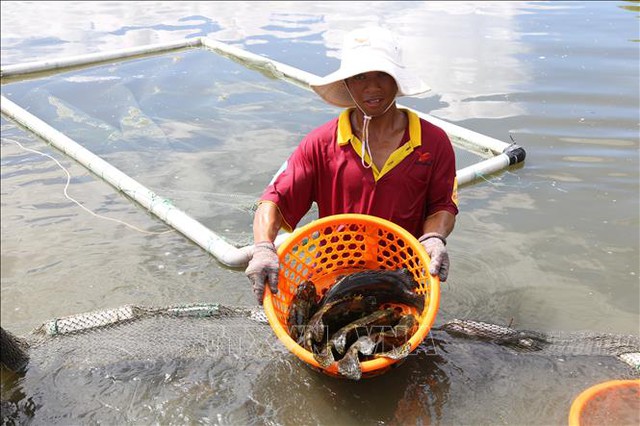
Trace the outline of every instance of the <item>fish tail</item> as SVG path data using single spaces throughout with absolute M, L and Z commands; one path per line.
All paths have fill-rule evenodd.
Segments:
M 396 360 L 402 359 L 409 355 L 410 351 L 410 345 L 408 342 L 404 344 L 391 350 L 386 352 L 378 353 L 374 354 L 374 357 L 377 358 L 384 357 Z
M 356 351 L 355 356 L 351 356 L 352 354 L 351 352 L 346 356 L 339 361 L 338 362 L 338 371 L 341 376 L 354 380 L 359 380 L 362 376 L 362 372 L 359 360 Z
M 327 344 L 322 350 L 321 352 L 317 353 L 314 352 L 314 359 L 319 363 L 322 368 L 328 368 L 335 360 L 333 356 L 331 344 Z
M 331 339 L 333 346 L 339 354 L 343 355 L 345 351 L 346 341 L 346 336 L 343 334 L 339 334 L 341 335 L 335 336 Z

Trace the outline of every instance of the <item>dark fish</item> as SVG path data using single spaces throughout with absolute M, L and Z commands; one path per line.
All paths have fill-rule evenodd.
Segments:
M 384 325 L 390 323 L 397 322 L 397 318 L 393 309 L 382 310 L 376 311 L 366 316 L 362 316 L 349 322 L 338 330 L 335 335 L 324 344 L 318 352 L 314 352 L 314 358 L 322 367 L 326 368 L 334 362 L 335 358 L 333 352 L 334 348 L 340 354 L 344 354 L 344 347 L 349 337 L 352 340 L 356 338 L 358 332 L 366 331 L 368 327 Z M 328 331 L 336 328 L 327 327 Z M 336 335 L 338 335 L 337 339 L 332 338 Z
M 327 294 L 342 291 L 341 287 L 352 285 L 352 280 L 360 278 L 378 279 L 385 278 L 395 281 L 399 284 L 403 285 L 407 290 L 412 291 L 416 289 L 418 285 L 410 271 L 406 268 L 400 268 L 395 270 L 379 269 L 371 269 L 363 270 L 349 274 L 344 274 L 340 275 L 336 278 L 335 283 L 327 292 L 323 297 L 327 299 Z
M 390 358 L 396 360 L 402 359 L 409 355 L 411 346 L 408 341 L 405 343 L 390 350 L 385 352 L 375 353 L 373 358 L 378 358 L 383 357 Z
M 410 339 L 417 329 L 419 325 L 417 318 L 411 314 L 404 314 L 393 328 L 370 335 L 376 343 L 376 352 L 385 352 L 399 346 L 401 346 Z
M 303 330 L 315 310 L 317 306 L 317 293 L 315 285 L 310 281 L 305 281 L 298 286 L 292 299 L 290 305 L 287 323 L 289 334 L 296 342 L 300 343 L 300 340 L 303 335 Z
M 323 305 L 315 312 L 309 321 L 304 331 L 303 346 L 306 349 L 313 352 L 314 343 L 320 342 L 325 338 L 327 329 L 337 329 L 338 324 L 350 322 L 372 312 L 380 306 L 374 297 L 370 296 L 356 295 L 348 295 L 342 298 Z
M 335 360 L 333 353 L 333 346 L 331 342 L 327 342 L 327 344 L 322 347 L 319 352 L 313 352 L 313 356 L 320 366 L 324 368 L 328 368 Z
M 336 351 L 340 354 L 344 354 L 347 343 L 351 340 L 355 340 L 359 335 L 370 334 L 372 327 L 394 326 L 400 320 L 400 314 L 395 309 L 387 308 L 388 309 L 379 310 L 348 324 L 333 334 L 329 342 Z
M 364 355 L 371 355 L 375 348 L 376 344 L 370 336 L 365 335 L 359 338 L 351 345 L 342 359 L 338 361 L 338 372 L 345 377 L 354 380 L 360 380 L 362 373 L 358 353 L 362 353 Z
M 347 296 L 342 299 L 335 301 L 325 310 L 321 309 L 317 314 L 320 321 L 318 322 L 314 318 L 309 324 L 313 323 L 313 327 L 306 327 L 310 333 L 312 341 L 310 342 L 305 338 L 306 346 L 311 346 L 313 349 L 313 342 L 327 341 L 318 351 L 311 350 L 316 361 L 324 368 L 330 366 L 335 360 L 333 353 L 334 343 L 328 339 L 331 330 L 337 330 L 348 324 L 361 318 L 372 312 L 379 307 L 374 297 L 370 296 L 364 297 L 360 295 L 354 296 Z
M 409 272 L 405 269 L 399 269 L 394 271 L 381 269 L 379 270 L 366 270 L 347 275 L 342 278 L 331 287 L 325 294 L 319 304 L 327 303 L 351 294 L 359 294 L 375 296 L 380 303 L 390 302 L 399 303 L 411 306 L 422 312 L 424 308 L 424 297 L 418 294 L 413 291 L 418 285 Z

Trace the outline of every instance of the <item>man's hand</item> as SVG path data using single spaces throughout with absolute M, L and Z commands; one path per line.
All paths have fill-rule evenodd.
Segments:
M 422 244 L 430 258 L 430 264 L 429 271 L 432 276 L 438 275 L 441 282 L 445 282 L 447 278 L 450 264 L 449 257 L 446 247 L 446 241 L 445 237 L 437 233 L 426 233 L 419 238 L 419 242 Z
M 248 277 L 259 304 L 263 304 L 264 291 L 266 282 L 268 281 L 271 292 L 275 294 L 278 292 L 278 277 L 280 265 L 279 260 L 275 246 L 272 241 L 264 241 L 255 244 L 254 253 L 245 271 L 245 275 Z

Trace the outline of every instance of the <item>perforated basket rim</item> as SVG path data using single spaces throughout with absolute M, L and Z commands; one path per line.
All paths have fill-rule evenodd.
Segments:
M 624 387 L 638 387 L 640 390 L 640 379 L 632 379 L 626 380 L 611 380 L 594 385 L 581 392 L 574 400 L 570 409 L 569 420 L 568 422 L 569 426 L 580 426 L 582 413 L 586 406 L 597 396 L 612 389 Z
M 317 230 L 332 224 L 359 224 L 374 225 L 400 236 L 413 248 L 416 255 L 425 266 L 425 270 L 428 270 L 430 258 L 415 237 L 403 228 L 385 219 L 363 214 L 339 214 L 318 219 L 294 231 L 278 249 L 279 255 L 288 252 L 291 246 L 297 244 L 306 236 Z M 315 359 L 312 354 L 294 341 L 280 322 L 277 317 L 274 305 L 274 297 L 267 285 L 263 302 L 264 311 L 271 327 L 278 338 L 290 352 L 314 368 L 333 376 L 339 376 L 336 361 L 327 368 L 322 368 Z M 439 277 L 427 274 L 429 292 L 428 296 L 429 304 L 425 307 L 426 313 L 420 322 L 418 329 L 409 340 L 411 353 L 425 339 L 435 320 L 439 306 L 440 286 Z M 385 372 L 391 365 L 401 361 L 382 357 L 361 362 L 361 369 L 364 377 L 369 373 L 377 371 Z

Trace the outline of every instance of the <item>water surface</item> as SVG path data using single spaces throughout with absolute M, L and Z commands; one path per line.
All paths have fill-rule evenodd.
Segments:
M 321 76 L 336 69 L 343 33 L 354 26 L 372 24 L 386 25 L 403 35 L 409 61 L 433 89 L 425 99 L 401 99 L 403 104 L 509 143 L 512 138 L 527 150 L 526 164 L 461 189 L 458 222 L 448 245 L 453 264 L 448 283 L 443 286 L 437 324 L 455 318 L 468 318 L 542 331 L 584 331 L 640 335 L 639 236 L 639 140 L 640 54 L 637 2 L 153 2 L 2 2 L 2 66 L 206 35 Z M 305 133 L 339 113 L 307 91 L 205 51 L 183 51 L 2 85 L 3 94 L 42 117 L 228 239 L 244 245 L 251 241 L 251 204 Z M 321 377 L 290 359 L 262 360 L 161 364 L 153 372 L 178 371 L 177 394 L 169 392 L 161 380 L 146 388 L 146 398 L 118 399 L 111 387 L 101 397 L 120 411 L 95 408 L 83 413 L 73 373 L 58 371 L 59 382 L 42 382 L 70 396 L 57 408 L 45 404 L 39 423 L 47 423 L 66 407 L 72 424 L 84 417 L 108 423 L 184 423 L 239 424 L 248 422 L 276 424 L 339 423 L 378 424 L 429 421 L 438 424 L 564 424 L 572 397 L 591 384 L 621 375 L 625 367 L 598 357 L 571 359 L 518 357 L 494 347 L 445 344 L 434 357 L 426 348 L 397 369 L 371 382 L 351 383 Z M 228 269 L 91 173 L 4 117 L 2 121 L 1 319 L 3 327 L 22 335 L 50 318 L 130 304 L 164 305 L 202 301 L 242 305 L 255 303 L 243 271 Z M 145 232 L 89 214 L 65 197 L 66 174 L 53 160 L 25 148 L 52 155 L 71 175 L 67 194 L 95 213 L 136 226 Z M 133 396 L 139 368 L 129 367 L 129 374 L 111 366 L 111 374 L 121 374 L 124 392 Z M 297 406 L 282 389 L 294 389 L 305 396 Z M 83 379 L 95 390 L 107 385 L 91 374 Z M 200 403 L 179 407 L 195 396 Z

